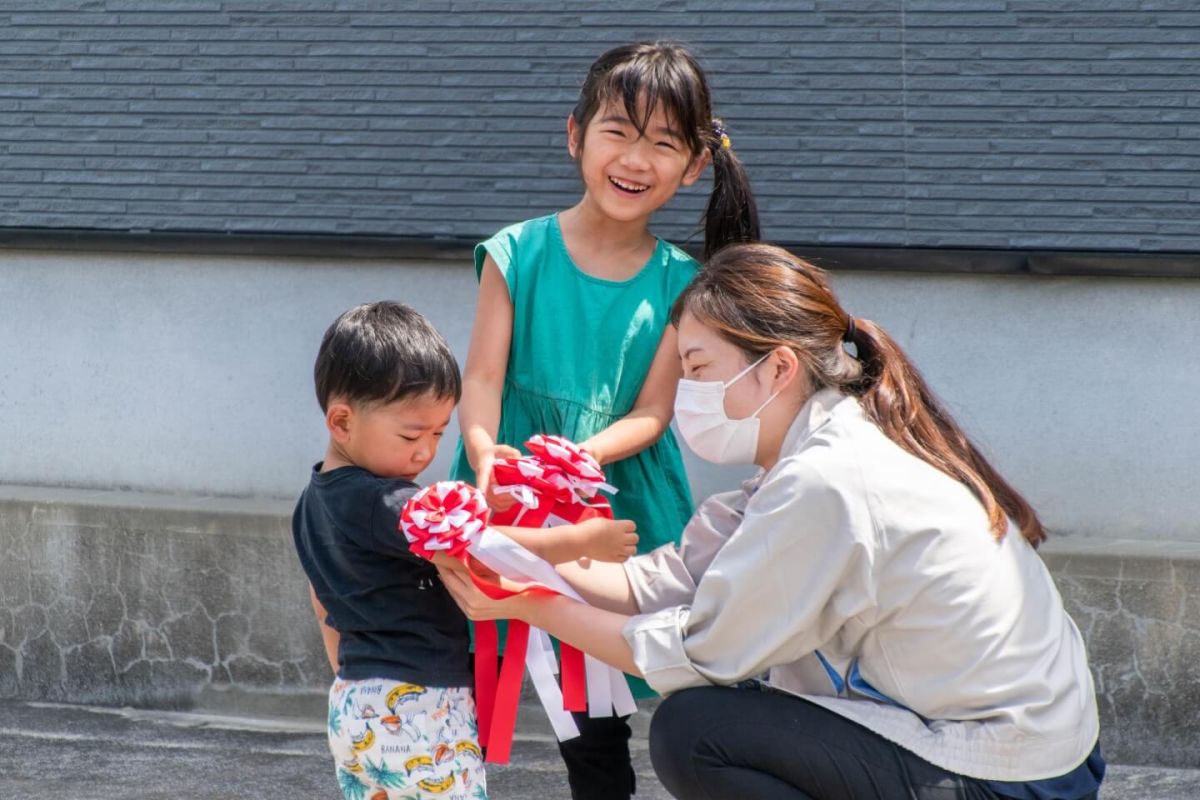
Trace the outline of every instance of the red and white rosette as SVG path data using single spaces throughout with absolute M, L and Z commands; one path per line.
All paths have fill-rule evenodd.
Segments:
M 554 570 L 553 566 L 512 540 L 487 526 L 488 512 L 484 495 L 469 484 L 448 481 L 435 484 L 412 496 L 402 512 L 399 524 L 413 552 L 429 560 L 438 552 L 463 562 L 476 585 L 492 598 L 500 599 L 524 592 L 555 592 L 584 603 L 582 597 Z M 596 700 L 608 699 L 607 706 L 590 708 L 592 715 L 630 714 L 636 707 L 621 672 L 596 662 L 601 669 L 593 668 L 591 657 L 569 660 L 564 652 L 563 679 L 566 698 L 554 677 L 559 668 L 546 633 L 517 620 L 508 622 L 507 651 L 511 656 L 525 651 L 525 665 L 560 741 L 579 735 L 570 711 L 582 709 L 584 674 L 589 684 L 586 688 L 588 700 L 594 696 L 590 682 L 604 683 L 595 693 Z M 508 763 L 522 682 L 522 659 L 507 657 L 498 675 L 498 638 L 494 622 L 476 622 L 476 700 L 481 744 L 486 745 L 488 763 Z M 473 570 L 472 557 L 497 574 L 526 585 L 519 593 L 504 589 Z
M 605 475 L 597 460 L 577 444 L 560 436 L 538 434 L 526 441 L 525 446 L 536 459 L 553 472 L 557 483 L 563 491 L 551 513 L 563 521 L 574 523 L 597 515 L 612 519 L 611 504 L 600 492 L 616 493 L 616 489 L 607 483 Z
M 487 525 L 489 510 L 482 493 L 465 483 L 440 482 L 412 497 L 402 510 L 400 524 L 412 551 L 428 561 L 439 551 L 457 559 L 468 549 L 473 537 Z
M 569 502 L 570 486 L 560 467 L 548 465 L 535 457 L 526 457 L 498 459 L 493 464 L 493 491 L 498 494 L 509 494 L 515 502 L 503 511 L 492 512 L 491 525 L 539 528 L 545 525 L 556 506 Z

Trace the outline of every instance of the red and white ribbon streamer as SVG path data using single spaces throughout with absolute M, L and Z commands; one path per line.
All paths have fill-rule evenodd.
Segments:
M 464 563 L 476 586 L 496 600 L 519 593 L 503 589 L 472 570 L 470 556 L 501 576 L 527 584 L 521 592 L 539 591 L 560 593 L 583 603 L 582 597 L 546 562 L 503 534 L 487 527 L 488 511 L 483 494 L 467 483 L 445 481 L 429 486 L 410 499 L 401 515 L 400 526 L 414 553 L 428 559 L 439 551 Z M 563 645 L 563 690 L 553 678 L 559 669 L 546 634 L 515 619 L 509 622 L 507 648 L 512 656 L 524 651 L 531 678 L 560 741 L 579 734 L 569 711 L 582 709 L 582 689 L 588 676 L 586 691 L 590 715 L 630 714 L 637 708 L 620 672 L 580 654 Z M 523 672 L 520 658 L 507 658 L 497 678 L 497 633 L 493 622 L 476 623 L 476 696 L 481 744 L 486 745 L 488 763 L 508 763 Z M 615 689 L 618 681 L 623 692 Z
M 532 456 L 497 460 L 493 469 L 494 492 L 511 494 L 517 502 L 503 512 L 493 513 L 492 525 L 551 526 L 578 522 L 594 517 L 613 518 L 610 502 L 600 492 L 616 493 L 617 489 L 606 482 L 603 470 L 593 456 L 571 441 L 559 436 L 536 435 L 524 443 Z M 624 715 L 635 713 L 636 708 L 623 673 L 562 643 L 563 676 L 562 691 L 566 708 L 576 711 L 588 710 L 590 717 L 606 717 L 613 713 Z M 545 695 L 540 695 L 549 715 L 550 708 Z M 579 675 L 586 675 L 586 681 L 579 680 Z

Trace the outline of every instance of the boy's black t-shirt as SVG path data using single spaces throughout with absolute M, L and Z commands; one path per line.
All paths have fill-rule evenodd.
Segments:
M 321 473 L 317 464 L 293 514 L 293 535 L 300 562 L 328 615 L 326 622 L 340 634 L 338 677 L 349 679 L 383 678 L 439 687 L 470 687 L 473 682 L 469 661 L 468 622 L 440 581 L 434 566 L 411 553 L 398 523 L 402 507 L 421 488 L 411 481 L 380 478 L 359 467 L 348 466 Z

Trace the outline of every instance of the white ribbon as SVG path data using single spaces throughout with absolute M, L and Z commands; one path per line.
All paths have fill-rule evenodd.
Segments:
M 480 532 L 472 534 L 468 552 L 493 571 L 514 581 L 539 583 L 563 595 L 580 602 L 586 602 L 551 565 L 516 542 L 491 528 L 485 528 Z M 526 650 L 526 662 L 535 688 L 559 739 L 564 740 L 579 733 L 569 712 L 564 711 L 561 691 L 553 676 L 557 671 L 557 664 L 546 633 L 531 626 L 529 644 Z M 636 704 L 622 672 L 585 654 L 585 666 L 588 700 L 588 712 L 591 717 L 625 716 L 636 712 Z
M 532 682 L 558 740 L 563 741 L 577 737 L 580 733 L 571 713 L 564 709 L 562 692 L 555 677 L 557 673 L 557 661 L 548 635 L 541 629 L 530 626 L 526 657 L 526 664 Z

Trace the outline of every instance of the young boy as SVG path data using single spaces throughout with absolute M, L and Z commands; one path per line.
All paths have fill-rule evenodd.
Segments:
M 330 437 L 324 460 L 316 465 L 293 515 L 293 536 L 335 678 L 329 697 L 328 737 L 346 800 L 486 800 L 486 785 L 475 721 L 467 621 L 439 580 L 434 566 L 412 554 L 397 524 L 403 505 L 421 488 L 413 481 L 432 460 L 461 393 L 460 370 L 446 342 L 422 315 L 401 303 L 379 302 L 356 307 L 342 314 L 324 334 L 314 369 L 317 395 Z M 632 523 L 594 520 L 545 531 L 504 530 L 546 559 L 556 562 L 585 556 L 619 561 L 636 551 Z

